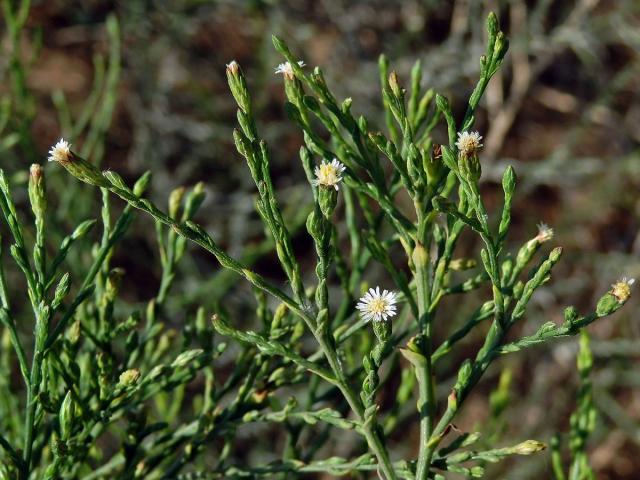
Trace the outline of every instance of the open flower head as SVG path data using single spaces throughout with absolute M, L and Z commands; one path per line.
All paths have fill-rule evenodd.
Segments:
M 275 74 L 282 74 L 286 79 L 291 80 L 294 78 L 294 74 L 292 66 L 289 61 L 278 65 L 275 69 Z M 304 61 L 297 61 L 298 65 L 302 67 L 306 66 Z
M 54 146 L 52 146 L 48 153 L 49 153 L 48 161 L 53 161 L 61 163 L 66 163 L 71 161 L 72 157 L 71 148 L 71 144 L 61 138 Z
M 476 155 L 478 150 L 484 146 L 481 142 L 482 136 L 477 132 L 458 132 L 458 139 L 456 143 L 456 146 L 462 156 L 472 156 Z
M 635 278 L 630 278 L 624 277 L 612 285 L 611 294 L 617 299 L 619 303 L 623 303 L 627 301 L 631 294 L 631 287 L 635 282 Z
M 334 158 L 331 162 L 323 161 L 320 166 L 316 166 L 314 173 L 315 173 L 316 178 L 311 182 L 316 186 L 334 187 L 336 191 L 339 189 L 338 185 L 343 179 L 342 174 L 346 167 L 341 162 Z
M 548 241 L 552 239 L 554 235 L 554 230 L 545 223 L 542 222 L 538 224 L 538 235 L 534 239 L 539 243 L 543 243 Z
M 370 288 L 366 294 L 361 297 L 356 307 L 359 311 L 362 319 L 367 322 L 372 321 L 385 321 L 395 316 L 396 312 L 397 294 L 387 290 L 380 291 L 380 287 Z

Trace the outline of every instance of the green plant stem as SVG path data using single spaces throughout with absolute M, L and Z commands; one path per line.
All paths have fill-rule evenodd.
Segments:
M 21 373 L 26 385 L 29 383 L 29 371 L 27 358 L 19 338 L 14 321 L 6 307 L 0 307 L 0 322 L 8 329 L 12 345 L 18 359 Z
M 361 422 L 361 428 L 364 435 L 371 450 L 378 460 L 381 469 L 387 480 L 393 480 L 397 479 L 396 473 L 391 461 L 387 450 L 383 442 L 375 428 L 375 422 L 363 422 L 364 416 L 364 409 L 361 401 L 348 382 L 346 378 L 341 364 L 335 351 L 322 336 L 317 335 L 316 338 L 331 368 L 335 373 L 337 377 L 337 385 L 352 410 Z
M 35 430 L 37 401 L 40 385 L 43 355 L 43 343 L 44 338 L 36 333 L 36 339 L 31 371 L 29 377 L 29 381 L 27 385 L 27 392 L 25 426 L 24 451 L 23 458 L 24 462 L 19 477 L 22 480 L 28 480 L 30 472 Z M 41 322 L 46 322 L 49 320 L 42 317 L 43 313 L 39 308 L 36 312 L 36 325 Z
M 456 398 L 454 402 L 449 402 L 447 409 L 432 432 L 428 442 L 428 450 L 427 455 L 431 458 L 443 437 L 445 432 L 455 416 L 467 395 L 480 379 L 497 353 L 497 349 L 503 339 L 505 332 L 497 320 L 494 320 L 483 346 L 477 355 L 473 365 L 471 374 L 466 382 L 462 385 L 456 393 Z
M 271 285 L 260 276 L 244 268 L 241 264 L 221 250 L 215 243 L 212 238 L 194 223 L 181 224 L 161 211 L 150 202 L 139 198 L 130 190 L 112 184 L 108 189 L 125 200 L 128 204 L 149 214 L 158 221 L 174 229 L 178 234 L 199 245 L 215 256 L 221 265 L 238 273 L 260 289 L 284 302 L 291 310 L 304 320 L 310 330 L 314 335 L 338 381 L 338 387 L 354 412 L 362 423 L 364 416 L 363 407 L 358 397 L 347 381 L 336 352 L 321 335 L 315 331 L 313 320 L 305 310 L 295 301 L 279 289 Z M 388 480 L 393 480 L 397 478 L 387 451 L 374 426 L 370 424 L 362 424 L 362 431 L 370 448 L 379 461 L 381 469 Z
M 429 287 L 427 255 L 423 246 L 418 245 L 415 250 L 422 252 L 418 255 L 414 254 L 414 262 L 416 270 L 415 279 L 417 294 L 420 331 L 423 332 L 422 353 L 425 359 L 425 363 L 415 367 L 419 390 L 418 410 L 420 417 L 420 440 L 418 461 L 416 475 L 416 480 L 424 480 L 428 479 L 430 459 L 428 454 L 427 443 L 432 431 L 436 412 L 435 405 L 435 388 L 432 368 L 431 335 L 431 319 L 429 313 L 430 287 Z

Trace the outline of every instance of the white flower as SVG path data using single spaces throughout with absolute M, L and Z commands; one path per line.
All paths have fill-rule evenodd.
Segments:
M 396 313 L 397 294 L 387 290 L 380 291 L 380 287 L 376 287 L 375 289 L 371 288 L 365 295 L 361 297 L 356 307 L 360 312 L 361 318 L 367 322 L 372 321 L 385 321 L 389 318 L 394 317 Z
M 553 229 L 549 227 L 546 223 L 542 222 L 537 225 L 538 227 L 538 235 L 534 239 L 540 243 L 543 243 L 552 239 L 554 235 Z
M 226 66 L 227 70 L 230 74 L 235 75 L 238 73 L 239 68 L 239 64 L 234 60 L 233 60 L 228 64 Z
M 317 178 L 312 180 L 313 185 L 318 186 L 320 185 L 328 187 L 333 187 L 337 190 L 339 189 L 338 185 L 343 179 L 342 174 L 346 167 L 341 162 L 334 158 L 330 163 L 325 161 L 322 162 L 320 166 L 316 166 L 314 172 Z
M 461 155 L 466 156 L 470 156 L 476 154 L 479 149 L 483 147 L 483 144 L 481 143 L 482 137 L 477 131 L 475 132 L 466 132 L 458 133 L 458 139 L 456 145 Z
M 275 69 L 275 74 L 282 74 L 287 79 L 291 80 L 294 78 L 294 74 L 292 66 L 289 61 L 278 65 Z M 304 67 L 305 65 L 304 61 L 299 61 L 297 62 L 300 67 Z
M 71 146 L 68 142 L 61 138 L 49 151 L 48 161 L 53 161 L 63 163 L 70 161 L 72 154 L 70 150 Z
M 635 282 L 635 278 L 630 278 L 624 277 L 616 283 L 612 285 L 611 294 L 619 301 L 617 302 L 623 303 L 627 301 L 631 294 L 631 287 Z

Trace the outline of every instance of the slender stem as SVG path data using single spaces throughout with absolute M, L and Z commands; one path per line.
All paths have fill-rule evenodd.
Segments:
M 427 480 L 428 476 L 431 457 L 427 445 L 431 434 L 436 413 L 434 376 L 432 370 L 431 321 L 429 313 L 430 291 L 428 265 L 428 256 L 424 247 L 419 243 L 414 250 L 413 259 L 416 271 L 415 278 L 417 293 L 420 331 L 423 332 L 422 343 L 422 353 L 425 359 L 424 364 L 415 367 L 419 390 L 418 408 L 420 417 L 420 440 L 418 460 L 416 475 L 416 480 Z
M 41 370 L 43 357 L 42 352 L 45 337 L 39 334 L 38 324 L 49 320 L 42 317 L 42 312 L 38 309 L 36 312 L 36 335 L 35 348 L 29 380 L 27 387 L 27 396 L 25 426 L 24 453 L 23 457 L 24 461 L 23 467 L 20 472 L 20 480 L 27 480 L 29 476 L 35 432 L 35 420 L 37 405 L 37 400 L 40 384 Z
M 352 409 L 361 422 L 364 416 L 364 410 L 359 398 L 348 383 L 336 352 L 329 344 L 323 336 L 315 330 L 313 320 L 306 311 L 302 309 L 298 303 L 279 289 L 266 282 L 262 277 L 247 269 L 220 249 L 209 235 L 193 223 L 186 225 L 175 221 L 148 201 L 138 198 L 130 190 L 111 185 L 108 189 L 125 200 L 128 204 L 149 214 L 157 220 L 174 229 L 176 233 L 196 243 L 215 256 L 222 265 L 240 274 L 257 287 L 285 303 L 293 312 L 304 320 L 309 330 L 313 333 L 338 380 L 339 388 Z M 388 480 L 396 480 L 397 476 L 394 470 L 387 451 L 379 435 L 372 424 L 363 425 L 362 430 L 370 448 L 377 458 L 381 468 Z
M 29 370 L 27 358 L 16 329 L 15 322 L 5 307 L 0 307 L 0 322 L 5 325 L 9 332 L 11 342 L 19 362 L 20 370 L 26 385 L 29 383 Z
M 327 343 L 322 337 L 316 336 L 331 368 L 336 374 L 338 381 L 338 387 L 342 393 L 349 405 L 361 422 L 364 418 L 364 409 L 359 398 L 349 385 L 336 353 Z M 373 422 L 366 423 L 362 422 L 362 431 L 372 452 L 374 453 L 387 480 L 396 480 L 397 476 L 387 450 Z
M 469 392 L 481 378 L 495 356 L 497 347 L 501 344 L 505 334 L 505 330 L 499 325 L 495 319 L 488 333 L 484 344 L 478 353 L 474 362 L 472 371 L 466 383 L 462 384 L 456 394 L 455 401 L 449 403 L 447 409 L 431 433 L 428 443 L 429 456 L 432 456 L 440 442 L 448 426 L 452 421 Z

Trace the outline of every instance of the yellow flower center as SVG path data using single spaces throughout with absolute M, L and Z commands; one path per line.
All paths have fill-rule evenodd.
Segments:
M 479 149 L 479 145 L 477 141 L 474 137 L 468 136 L 461 139 L 460 150 L 466 154 L 473 154 Z
M 630 297 L 631 293 L 631 288 L 628 282 L 619 282 L 614 284 L 611 292 L 614 297 L 620 302 L 624 302 Z
M 332 164 L 324 164 L 320 166 L 318 174 L 318 179 L 321 184 L 328 185 L 335 185 L 339 181 L 336 169 Z
M 382 299 L 381 298 L 377 298 L 377 299 L 372 300 L 369 305 L 369 310 L 373 313 L 379 314 L 384 313 L 387 307 L 387 303 Z

